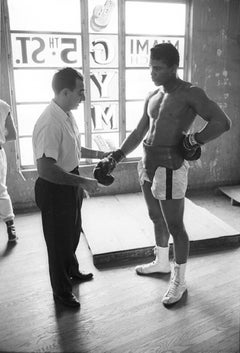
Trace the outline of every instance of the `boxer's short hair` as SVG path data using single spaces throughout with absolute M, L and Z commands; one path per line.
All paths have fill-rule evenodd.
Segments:
M 151 59 L 156 60 L 161 60 L 169 67 L 175 65 L 179 66 L 179 53 L 175 46 L 170 43 L 160 43 L 151 48 Z

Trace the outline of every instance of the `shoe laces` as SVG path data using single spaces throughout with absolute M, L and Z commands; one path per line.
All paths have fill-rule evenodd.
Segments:
M 168 290 L 166 294 L 166 296 L 176 296 L 178 288 L 180 284 L 177 280 L 173 277 L 171 280 Z
M 7 227 L 8 236 L 9 235 L 17 236 L 16 235 L 16 230 L 14 225 L 11 225 Z
M 150 267 L 156 264 L 156 259 L 150 263 L 148 263 L 142 266 L 144 266 L 144 268 L 146 268 Z

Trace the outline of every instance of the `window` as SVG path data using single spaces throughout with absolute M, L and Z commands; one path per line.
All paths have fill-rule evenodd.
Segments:
M 117 147 L 136 125 L 142 114 L 144 98 L 149 91 L 156 89 L 150 79 L 148 64 L 150 49 L 156 43 L 169 41 L 175 45 L 180 53 L 180 64 L 179 75 L 183 78 L 184 68 L 186 5 L 184 1 L 175 1 L 95 0 L 8 0 L 13 64 L 13 73 L 19 140 L 21 168 L 28 168 L 33 167 L 33 159 L 31 139 L 34 124 L 44 108 L 52 98 L 51 80 L 54 73 L 57 69 L 68 66 L 74 67 L 85 75 L 86 102 L 80 105 L 77 111 L 73 111 L 82 136 L 82 145 L 91 148 L 100 148 L 112 150 Z M 131 154 L 128 158 L 138 158 L 141 154 L 141 146 Z

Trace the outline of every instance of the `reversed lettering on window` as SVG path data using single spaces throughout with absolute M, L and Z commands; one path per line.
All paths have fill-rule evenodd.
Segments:
M 179 52 L 180 56 L 180 66 L 183 66 L 184 48 L 184 37 L 147 37 L 139 36 L 135 37 L 127 36 L 126 39 L 126 67 L 147 67 L 149 63 L 150 49 L 157 44 L 167 42 L 172 43 L 176 47 Z
M 118 128 L 118 106 L 116 103 L 112 104 L 99 104 L 95 103 L 91 108 L 91 113 L 93 129 L 95 132 L 98 131 L 109 130 L 107 131 L 117 130 Z
M 81 39 L 80 35 L 38 34 L 12 33 L 13 61 L 14 67 L 30 67 L 28 66 L 37 67 L 50 67 L 73 66 L 81 66 L 82 62 L 81 55 L 78 53 L 81 52 Z

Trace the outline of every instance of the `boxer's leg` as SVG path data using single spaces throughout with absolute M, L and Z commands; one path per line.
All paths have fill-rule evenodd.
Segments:
M 169 233 L 165 218 L 164 217 L 159 200 L 153 197 L 151 189 L 152 184 L 146 180 L 142 185 L 142 189 L 148 210 L 149 216 L 152 221 L 154 226 L 154 230 L 156 245 L 154 252 L 156 256 L 155 260 L 151 263 L 144 265 L 137 266 L 136 270 L 138 274 L 148 274 L 157 272 L 166 273 L 170 273 L 169 252 L 168 242 L 169 240 Z
M 187 290 L 185 279 L 185 273 L 187 260 L 189 252 L 189 240 L 188 235 L 185 228 L 183 220 L 184 212 L 184 198 L 180 199 L 168 200 L 161 201 L 162 207 L 168 226 L 170 232 L 173 238 L 174 252 L 174 257 L 175 261 L 173 269 L 170 283 L 168 289 L 163 298 L 162 302 L 166 305 L 172 304 L 180 300 L 183 294 Z
M 184 212 L 184 203 L 185 199 L 166 200 L 162 200 L 161 203 L 165 218 L 167 222 L 168 228 L 173 238 L 174 256 L 175 261 L 179 264 L 186 263 L 187 261 L 189 250 L 189 240 L 188 235 L 185 228 L 183 220 Z
M 162 247 L 166 247 L 168 246 L 169 236 L 170 236 L 167 224 L 164 215 L 162 211 L 161 204 L 158 199 L 154 198 L 151 188 L 152 184 L 149 182 L 145 181 L 145 182 L 142 186 L 142 190 L 147 207 L 149 216 L 153 223 L 154 227 L 154 233 L 155 237 L 156 245 Z

